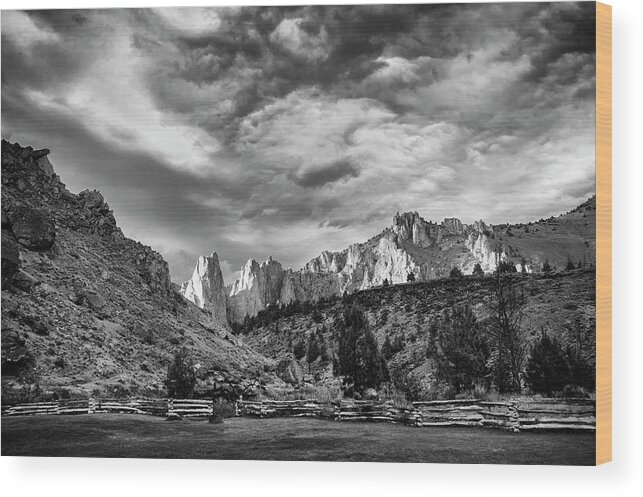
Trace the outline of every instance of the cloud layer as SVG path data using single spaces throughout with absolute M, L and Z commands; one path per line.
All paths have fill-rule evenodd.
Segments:
M 9 140 L 52 149 L 52 160 L 62 178 L 74 190 L 92 187 L 103 190 L 125 232 L 163 252 L 177 281 L 188 277 L 197 255 L 218 251 L 228 280 L 247 258 L 274 256 L 286 265 L 299 266 L 324 249 L 337 250 L 382 230 L 396 211 L 417 210 L 426 218 L 460 217 L 465 222 L 480 218 L 491 222 L 522 221 L 558 213 L 576 205 L 594 192 L 595 77 L 594 12 L 592 3 L 487 4 L 144 9 L 2 12 L 2 135 Z

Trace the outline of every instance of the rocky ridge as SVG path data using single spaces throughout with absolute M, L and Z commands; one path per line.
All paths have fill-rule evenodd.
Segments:
M 562 270 L 568 259 L 589 264 L 594 261 L 595 215 L 595 199 L 592 198 L 574 210 L 557 218 L 516 225 L 487 225 L 481 220 L 466 225 L 456 218 L 446 218 L 440 223 L 425 220 L 416 212 L 399 213 L 394 217 L 392 226 L 366 242 L 353 244 L 340 252 L 323 252 L 299 270 L 285 269 L 272 258 L 260 264 L 252 258 L 241 270 L 241 278 L 233 283 L 228 291 L 216 296 L 221 302 L 225 293 L 228 321 L 239 322 L 247 316 L 255 316 L 258 312 L 271 306 L 298 301 L 313 301 L 381 286 L 386 282 L 391 284 L 404 283 L 410 278 L 416 281 L 426 281 L 447 277 L 452 269 L 458 267 L 464 275 L 471 274 L 478 263 L 485 274 L 495 271 L 499 260 L 512 262 L 520 272 L 540 271 L 545 261 Z M 189 294 L 183 294 L 193 301 Z

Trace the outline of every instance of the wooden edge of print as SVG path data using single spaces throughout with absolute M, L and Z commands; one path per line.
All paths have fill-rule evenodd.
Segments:
M 597 260 L 596 279 L 596 342 L 596 464 L 601 464 L 612 460 L 612 244 L 611 210 L 612 206 L 612 60 L 612 6 L 596 2 L 596 9 L 596 190 L 597 195 L 596 232 L 596 256 Z

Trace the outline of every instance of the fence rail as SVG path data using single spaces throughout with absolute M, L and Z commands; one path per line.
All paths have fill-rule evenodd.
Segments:
M 344 400 L 327 403 L 310 400 L 279 401 L 269 400 L 236 402 L 235 411 L 237 416 L 270 417 L 312 417 L 340 421 L 360 421 L 397 423 L 419 427 L 444 426 L 481 426 L 499 428 L 515 431 L 566 430 L 595 431 L 596 423 L 595 401 L 586 399 L 514 399 L 503 402 L 490 402 L 474 399 L 421 402 L 414 402 L 411 408 L 398 407 L 389 402 Z M 213 402 L 209 400 L 191 399 L 97 399 L 91 398 L 84 400 L 63 400 L 51 402 L 29 403 L 2 406 L 2 416 L 64 415 L 114 413 L 168 416 L 176 415 L 189 418 L 207 418 L 213 414 Z

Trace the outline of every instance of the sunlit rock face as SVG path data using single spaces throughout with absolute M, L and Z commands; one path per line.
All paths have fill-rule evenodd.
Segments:
M 343 251 L 334 253 L 325 250 L 299 270 L 285 269 L 272 258 L 261 264 L 252 259 L 241 269 L 241 277 L 231 285 L 228 295 L 228 318 L 232 321 L 242 321 L 246 315 L 253 316 L 263 309 L 275 305 L 287 304 L 294 301 L 314 301 L 336 295 L 340 295 L 383 285 L 387 281 L 392 284 L 408 282 L 412 273 L 414 280 L 418 281 L 447 276 L 455 263 L 469 274 L 477 261 L 492 270 L 493 258 L 490 254 L 491 244 L 478 243 L 473 251 L 468 248 L 466 233 L 471 229 L 455 218 L 446 219 L 441 223 L 426 221 L 416 212 L 395 215 L 393 225 L 366 242 L 352 244 Z
M 199 257 L 191 279 L 183 283 L 180 290 L 184 297 L 192 302 L 199 307 L 209 312 L 211 317 L 214 322 L 224 323 L 227 321 L 226 312 L 227 305 L 223 279 L 217 254 L 214 252 L 209 256 L 201 256 Z
M 279 302 L 285 273 L 280 263 L 271 258 L 260 264 L 251 258 L 241 270 L 241 277 L 232 284 L 228 297 L 228 318 L 233 321 L 241 321 L 246 315 L 253 316 L 270 305 Z

